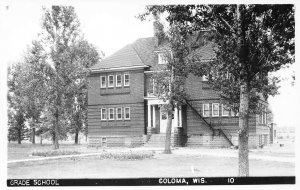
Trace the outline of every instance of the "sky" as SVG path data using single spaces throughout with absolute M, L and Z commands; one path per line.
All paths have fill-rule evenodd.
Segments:
M 146 21 L 142 22 L 134 17 L 144 11 L 145 1 L 117 1 L 113 0 L 109 1 L 72 1 L 72 3 L 64 3 L 64 5 L 70 5 L 74 6 L 81 24 L 81 30 L 88 41 L 96 46 L 97 48 L 105 53 L 106 57 L 110 55 L 127 44 L 134 42 L 137 38 L 149 37 L 153 36 L 152 22 Z M 42 1 L 33 0 L 31 1 L 3 1 L 0 7 L 0 18 L 1 48 L 1 52 L 5 52 L 1 56 L 7 64 L 1 64 L 1 71 L 6 70 L 6 65 L 9 65 L 21 59 L 24 52 L 33 39 L 37 39 L 38 33 L 42 31 L 41 26 L 42 10 L 42 6 L 49 6 L 52 4 L 42 4 Z M 286 79 L 280 83 L 280 94 L 274 97 L 269 97 L 269 102 L 274 114 L 274 122 L 279 126 L 295 126 L 300 125 L 300 118 L 298 109 L 300 101 L 299 86 L 297 82 L 297 72 L 296 75 L 296 86 L 291 86 L 291 75 L 295 70 L 299 70 L 299 65 L 297 62 L 291 68 L 280 71 L 276 75 Z M 6 75 L 1 75 L 1 80 L 6 81 Z

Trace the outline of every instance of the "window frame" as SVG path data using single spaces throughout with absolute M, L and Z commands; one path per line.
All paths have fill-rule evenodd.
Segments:
M 203 115 L 202 113 L 203 117 L 209 117 L 210 116 L 209 112 L 210 114 L 210 103 L 203 103 Z M 208 108 L 207 111 L 205 108 L 205 107 L 207 104 Z M 206 115 L 206 110 L 207 112 L 209 114 Z
M 166 59 L 165 61 L 163 58 L 164 54 L 164 52 L 159 52 L 157 53 L 158 57 L 158 63 L 159 65 L 163 65 L 168 63 Z
M 212 103 L 212 110 L 211 108 L 212 112 L 212 117 L 219 117 L 220 115 L 220 107 L 219 103 Z M 218 113 L 216 116 L 214 113 L 214 105 L 218 105 L 217 107 L 218 109 L 217 108 Z
M 105 108 L 101 108 L 101 120 L 105 121 L 106 119 L 107 121 L 107 109 Z M 105 110 L 105 120 L 103 117 L 103 110 Z
M 208 80 L 208 76 L 207 75 L 203 75 L 202 78 L 202 82 L 207 82 Z
M 264 110 L 266 111 L 264 112 L 265 116 L 264 115 L 265 119 L 264 117 L 265 120 L 265 124 L 267 125 L 267 108 L 266 106 Z
M 222 112 L 221 110 L 222 116 L 230 116 L 230 108 L 229 110 L 225 110 L 226 107 L 229 107 L 224 104 L 222 104 L 221 108 L 222 106 Z M 227 111 L 229 113 L 227 115 L 223 113 L 225 112 L 223 111 Z
M 108 108 L 108 114 L 109 112 L 108 116 L 108 120 L 114 120 L 115 118 L 114 112 L 114 108 Z M 109 117 L 111 116 L 111 111 L 112 109 L 112 114 L 113 118 Z
M 122 107 L 117 107 L 116 110 L 116 120 L 122 120 Z M 119 114 L 118 110 L 121 110 L 120 115 L 121 113 L 121 117 L 119 119 Z
M 126 87 L 130 86 L 130 74 L 124 74 L 124 86 Z M 126 76 L 128 76 L 128 84 L 126 84 Z
M 104 75 L 102 76 L 100 76 L 100 88 L 106 88 L 107 87 L 107 83 L 106 76 Z M 103 77 L 105 80 L 105 84 L 103 87 L 102 83 L 103 79 L 102 81 Z
M 130 120 L 130 111 L 131 113 L 130 108 L 130 107 L 124 107 L 124 120 Z M 126 114 L 126 109 L 128 109 L 129 111 L 129 117 L 127 119 Z
M 116 74 L 116 87 L 122 87 L 122 75 L 120 74 Z M 118 76 L 120 76 L 120 83 L 118 86 Z
M 114 79 L 114 75 L 108 75 L 108 88 L 113 88 L 115 84 Z M 111 76 L 113 80 L 112 81 L 113 83 L 111 87 L 110 83 L 110 78 Z
M 102 137 L 101 140 L 101 144 L 102 148 L 105 143 L 105 147 L 107 147 L 107 138 L 106 137 Z M 105 139 L 105 140 L 104 141 L 104 139 Z

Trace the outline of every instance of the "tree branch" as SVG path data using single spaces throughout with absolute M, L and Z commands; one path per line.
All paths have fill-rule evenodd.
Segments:
M 234 30 L 230 24 L 223 18 L 218 14 L 217 13 L 217 17 L 229 28 L 232 33 L 235 38 L 236 36 L 235 31 Z

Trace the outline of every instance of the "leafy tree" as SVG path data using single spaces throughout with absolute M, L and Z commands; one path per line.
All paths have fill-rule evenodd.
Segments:
M 79 29 L 80 25 L 76 14 L 73 7 L 52 6 L 50 10 L 45 8 L 42 23 L 43 32 L 39 35 L 39 39 L 33 42 L 31 47 L 26 51 L 23 62 L 16 65 L 10 69 L 11 73 L 9 76 L 9 99 L 13 108 L 14 113 L 21 113 L 24 118 L 24 123 L 26 119 L 33 130 L 32 138 L 35 137 L 35 128 L 38 135 L 52 138 L 55 150 L 59 148 L 58 140 L 67 138 L 67 132 L 75 133 L 77 137 L 79 132 L 84 131 L 87 135 L 87 88 L 88 84 L 86 78 L 89 72 L 88 68 L 98 62 L 103 53 L 99 54 L 96 48 L 85 40 Z M 78 138 L 75 138 L 75 142 L 78 143 Z M 13 121 L 16 117 L 11 117 Z M 21 110 L 23 112 L 15 112 Z M 32 142 L 35 142 L 34 138 Z
M 72 97 L 69 98 L 72 100 L 72 106 L 70 112 L 70 122 L 71 124 L 69 128 L 69 132 L 75 134 L 75 144 L 78 144 L 78 138 L 79 132 L 84 132 L 87 136 L 87 107 L 88 107 L 87 103 L 88 81 L 86 80 L 88 75 L 90 72 L 89 68 L 97 63 L 102 58 L 104 54 L 102 52 L 98 53 L 97 49 L 94 46 L 82 38 L 75 43 L 71 46 L 70 55 L 73 65 L 77 65 L 76 66 L 73 71 L 74 75 L 75 74 L 73 82 L 69 85 L 73 88 Z
M 32 143 L 35 144 L 35 131 L 41 126 L 40 118 L 45 106 L 46 102 L 45 98 L 47 94 L 46 89 L 45 79 L 47 71 L 51 68 L 47 65 L 46 60 L 47 57 L 43 48 L 40 41 L 33 41 L 32 46 L 28 48 L 27 52 L 25 53 L 23 66 L 26 68 L 22 71 L 25 76 L 25 80 L 23 83 L 24 92 L 23 96 L 25 100 L 24 111 L 25 109 L 25 114 L 31 129 L 31 133 Z
M 66 117 L 66 111 L 72 107 L 72 101 L 69 99 L 72 95 L 73 90 L 71 85 L 75 75 L 73 72 L 76 65 L 73 65 L 70 55 L 70 49 L 73 44 L 79 37 L 80 32 L 79 29 L 80 24 L 73 7 L 56 6 L 52 6 L 50 11 L 45 8 L 42 26 L 44 30 L 43 37 L 43 44 L 48 51 L 48 58 L 53 68 L 47 73 L 49 80 L 47 84 L 48 88 L 47 88 L 49 95 L 47 96 L 48 102 L 48 110 L 51 114 L 52 112 L 54 133 L 53 135 L 54 139 L 54 149 L 59 149 L 59 144 L 58 142 L 60 127 L 63 123 L 70 124 L 66 122 L 62 122 Z
M 176 27 L 176 35 L 180 34 L 179 43 L 186 52 L 180 55 L 182 59 L 181 63 L 189 72 L 199 76 L 208 75 L 209 82 L 213 89 L 220 93 L 231 108 L 239 112 L 239 176 L 249 176 L 248 142 L 249 134 L 249 114 L 257 112 L 257 106 L 262 95 L 265 100 L 270 95 L 275 95 L 278 89 L 277 85 L 278 79 L 269 77 L 269 72 L 274 72 L 280 69 L 284 66 L 294 62 L 294 35 L 295 37 L 294 9 L 294 5 L 169 5 L 163 6 L 148 6 L 145 13 L 139 16 L 144 20 L 147 15 L 167 12 L 166 20 L 169 22 L 171 29 Z M 209 60 L 202 61 L 201 55 L 198 50 L 203 46 L 207 47 L 212 46 L 216 55 Z M 170 31 L 168 35 L 174 35 Z
M 26 100 L 23 95 L 24 95 L 24 87 L 23 85 L 25 80 L 25 76 L 22 72 L 24 67 L 23 67 L 22 63 L 16 63 L 18 64 L 12 66 L 8 68 L 8 88 L 9 86 L 8 95 L 8 127 L 9 125 L 8 132 L 8 139 L 9 141 L 14 140 L 12 141 L 17 140 L 19 145 L 24 138 L 27 131 L 27 129 L 25 125 L 25 121 L 26 121 L 24 108 L 26 103 Z

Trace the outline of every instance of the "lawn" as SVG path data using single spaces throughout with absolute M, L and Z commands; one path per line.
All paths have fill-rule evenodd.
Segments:
M 8 178 L 128 178 L 151 177 L 194 177 L 199 176 L 208 177 L 237 176 L 238 166 L 237 168 L 238 158 L 226 157 L 227 153 L 235 154 L 238 150 L 223 149 L 179 148 L 174 150 L 172 155 L 162 154 L 162 150 L 156 150 L 153 157 L 140 160 L 128 160 L 108 159 L 98 156 L 89 157 L 67 158 L 56 160 L 50 160 L 14 163 L 8 164 Z M 271 161 L 250 159 L 250 176 L 291 176 L 295 175 L 295 164 L 293 163 Z M 42 146 L 38 145 L 24 144 L 20 145 L 16 144 L 8 144 L 8 159 L 12 160 L 30 158 L 31 151 L 52 150 L 52 145 L 47 145 Z M 85 145 L 79 145 L 65 144 L 60 146 L 60 150 L 75 150 L 81 153 L 101 152 L 110 153 L 116 153 L 132 151 L 139 151 L 144 148 L 135 148 L 131 149 L 127 148 L 113 148 L 103 149 L 89 148 Z M 287 157 L 293 156 L 294 149 L 289 147 L 280 148 L 274 147 L 268 147 L 270 148 L 251 150 L 249 154 L 252 154 Z M 205 151 L 211 151 L 216 152 L 223 156 L 200 155 Z
M 33 144 L 25 142 L 21 144 L 19 144 L 12 142 L 14 143 L 8 143 L 8 160 L 16 160 L 27 159 L 31 158 L 31 154 L 36 151 L 42 151 L 53 150 L 53 145 L 51 144 L 42 144 L 44 145 L 37 144 Z M 80 145 L 68 144 L 64 143 L 66 144 L 60 144 L 60 148 L 59 150 L 77 151 L 82 153 L 89 152 L 94 152 L 97 150 L 95 149 L 89 149 L 86 144 Z

